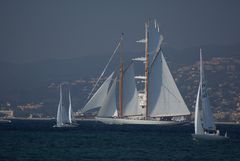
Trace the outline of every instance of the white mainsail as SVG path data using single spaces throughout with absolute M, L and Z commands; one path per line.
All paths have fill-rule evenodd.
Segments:
M 72 121 L 72 110 L 71 99 L 71 95 L 69 90 L 69 106 L 68 117 L 68 121 L 71 125 Z
M 115 78 L 112 83 L 110 88 L 109 89 L 108 93 L 107 91 L 107 96 L 104 98 L 102 106 L 99 111 L 98 113 L 98 117 L 114 117 L 112 116 L 116 115 L 117 108 L 116 107 L 116 86 L 117 78 Z
M 108 92 L 109 86 L 112 80 L 112 78 L 114 74 L 114 71 L 104 82 L 96 92 L 87 103 L 81 111 L 82 113 L 83 111 L 83 113 L 93 109 L 98 108 L 103 106 L 104 101 L 106 98 Z
M 69 120 L 65 109 L 62 102 L 62 86 L 60 83 L 60 98 L 58 107 L 57 116 L 57 126 L 61 126 L 66 123 L 69 123 Z
M 149 95 L 148 100 L 149 116 L 152 117 L 172 116 L 189 115 L 190 113 L 177 87 L 171 74 L 165 59 L 161 51 L 156 56 L 153 61 L 153 62 L 149 71 L 149 87 L 148 91 Z
M 139 109 L 138 94 L 136 86 L 136 83 L 134 77 L 135 76 L 134 71 L 133 63 L 131 63 L 129 67 L 124 71 L 123 82 L 123 116 L 139 115 Z
M 213 116 L 210 105 L 208 96 L 206 83 L 205 81 L 203 68 L 202 59 L 202 52 L 200 48 L 200 77 L 201 93 L 202 104 L 203 118 L 203 128 L 209 130 L 216 130 L 216 127 L 214 123 Z
M 199 104 L 200 102 L 199 103 L 200 96 L 201 86 L 201 82 L 199 85 L 196 101 L 195 110 L 195 118 L 194 123 L 195 127 L 194 125 L 195 129 L 195 134 L 203 134 L 204 132 L 204 130 L 202 126 L 201 116 Z
M 60 83 L 60 96 L 58 108 L 57 115 L 57 126 L 61 126 L 63 124 L 62 119 L 62 87 Z

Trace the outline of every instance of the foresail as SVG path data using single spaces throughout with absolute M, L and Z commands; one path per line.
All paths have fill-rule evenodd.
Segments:
M 203 125 L 204 129 L 212 130 L 216 130 L 215 123 L 214 125 L 213 115 L 211 110 L 209 101 L 206 91 L 206 89 L 202 88 L 202 101 L 203 117 Z
M 136 84 L 134 76 L 134 68 L 133 63 L 125 70 L 123 78 L 123 116 L 139 115 L 139 109 L 138 94 L 136 86 Z
M 107 95 L 108 89 L 110 84 L 112 80 L 112 78 L 114 74 L 114 71 L 105 81 L 96 92 L 87 103 L 81 111 L 82 112 L 84 113 L 90 110 L 97 108 L 102 107 L 104 101 Z
M 111 86 L 108 92 L 106 97 L 104 99 L 102 106 L 99 111 L 98 114 L 99 117 L 113 117 L 115 113 L 117 108 L 116 107 L 116 85 L 117 79 L 116 77 L 113 81 Z
M 189 115 L 190 113 L 177 87 L 171 74 L 162 52 L 160 52 L 155 58 L 150 69 L 149 74 L 149 87 L 148 91 L 149 95 L 148 100 L 149 116 L 152 117 L 173 116 Z
M 201 91 L 201 82 L 199 85 L 196 101 L 195 110 L 195 118 L 194 123 L 195 127 L 194 125 L 195 129 L 195 134 L 203 134 L 204 132 L 202 125 L 201 116 L 200 110 L 199 107 L 200 89 Z

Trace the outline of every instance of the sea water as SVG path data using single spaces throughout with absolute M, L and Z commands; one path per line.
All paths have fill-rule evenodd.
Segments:
M 0 124 L 0 161 L 226 161 L 240 161 L 240 125 L 216 125 L 221 131 L 223 135 L 226 130 L 231 139 L 227 141 L 197 141 L 193 140 L 191 135 L 194 131 L 193 124 L 178 126 L 168 126 L 162 127 L 158 126 L 114 125 L 106 125 L 93 121 L 79 121 L 79 127 L 70 129 L 60 129 L 51 127 L 56 123 L 53 121 L 42 120 L 35 121 L 31 120 L 12 120 L 11 124 Z

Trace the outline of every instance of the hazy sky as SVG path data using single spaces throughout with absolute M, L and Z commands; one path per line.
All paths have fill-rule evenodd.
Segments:
M 222 44 L 226 45 L 240 43 L 240 0 L 64 0 L 1 0 L 0 3 L 0 61 L 4 60 L 11 61 L 33 61 L 52 58 L 72 58 L 79 57 L 90 54 L 108 54 L 113 51 L 121 33 L 125 32 L 125 50 L 129 52 L 134 52 L 143 50 L 142 46 L 134 42 L 144 37 L 144 22 L 149 18 L 155 18 L 159 21 L 162 34 L 164 35 L 165 41 L 169 46 L 179 49 L 209 44 Z

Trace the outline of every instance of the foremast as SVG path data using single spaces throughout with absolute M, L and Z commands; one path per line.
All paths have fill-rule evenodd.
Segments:
M 119 108 L 118 117 L 121 118 L 123 117 L 123 107 L 122 109 L 123 103 L 123 71 L 124 69 L 123 60 L 124 62 L 123 57 L 123 33 L 121 34 L 120 47 L 120 62 L 119 77 Z

